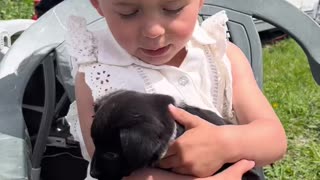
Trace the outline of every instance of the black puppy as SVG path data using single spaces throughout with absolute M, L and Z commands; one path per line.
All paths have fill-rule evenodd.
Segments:
M 95 114 L 91 130 L 91 135 L 95 146 L 95 150 L 91 164 L 91 176 L 100 180 L 119 180 L 125 176 L 129 176 L 133 171 L 144 167 L 148 167 L 152 166 L 160 160 L 167 150 L 170 140 L 179 136 L 184 132 L 184 128 L 175 122 L 168 110 L 168 104 L 175 104 L 174 100 L 171 96 L 156 94 L 148 94 L 122 90 L 115 92 L 103 97 L 97 101 L 94 108 Z M 216 125 L 220 125 L 231 124 L 223 119 L 213 112 L 186 105 L 179 106 L 192 114 L 196 115 Z M 253 169 L 244 175 L 243 179 L 259 179 L 258 175 Z M 225 169 L 228 165 L 222 168 Z

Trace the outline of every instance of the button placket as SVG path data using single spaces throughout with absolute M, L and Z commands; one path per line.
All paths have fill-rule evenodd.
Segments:
M 182 86 L 186 86 L 189 82 L 190 81 L 187 76 L 184 75 L 182 76 L 178 79 L 178 84 Z
M 196 91 L 191 77 L 186 73 L 181 73 L 179 77 L 178 75 L 176 82 L 177 84 L 177 88 L 181 94 L 182 98 L 183 97 L 182 101 L 186 104 L 193 104 L 189 101 L 196 99 L 194 97 L 198 96 L 199 95 Z

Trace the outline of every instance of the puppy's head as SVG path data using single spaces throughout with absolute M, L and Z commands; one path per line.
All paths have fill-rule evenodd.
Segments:
M 91 134 L 95 147 L 95 152 L 91 164 L 91 176 L 100 179 L 120 179 L 124 176 L 128 176 L 134 170 L 150 165 L 158 160 L 165 149 L 173 132 L 174 125 L 174 121 L 169 113 L 168 108 L 168 104 L 174 104 L 174 100 L 171 96 L 139 93 L 132 91 L 117 91 L 98 100 L 95 105 L 95 114 L 91 130 Z

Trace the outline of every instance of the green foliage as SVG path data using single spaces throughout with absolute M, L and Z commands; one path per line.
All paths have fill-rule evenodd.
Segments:
M 0 0 L 0 20 L 15 19 L 30 19 L 32 16 L 34 11 L 33 6 L 33 0 Z
M 293 39 L 288 39 L 274 45 L 264 47 L 264 92 L 284 125 L 288 139 L 288 149 L 287 154 L 284 159 L 276 163 L 271 167 L 267 167 L 265 171 L 268 179 L 301 179 L 312 180 L 320 179 L 320 88 L 313 79 L 311 73 L 306 57 L 302 50 Z

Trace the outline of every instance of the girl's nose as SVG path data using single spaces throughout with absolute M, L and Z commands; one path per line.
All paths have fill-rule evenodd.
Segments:
M 142 34 L 144 37 L 151 38 L 156 38 L 161 36 L 164 35 L 165 32 L 165 28 L 159 23 L 155 22 L 148 22 L 150 23 L 145 23 L 143 27 Z

